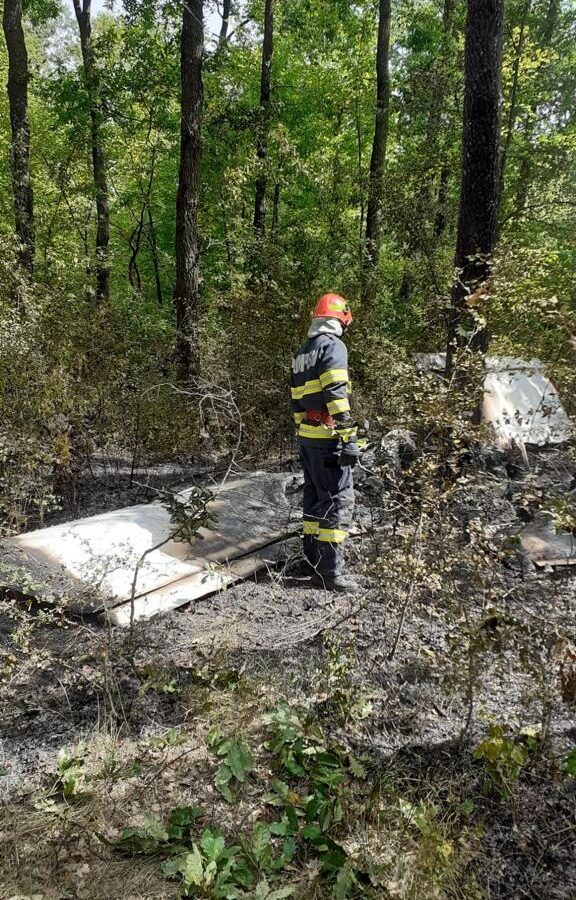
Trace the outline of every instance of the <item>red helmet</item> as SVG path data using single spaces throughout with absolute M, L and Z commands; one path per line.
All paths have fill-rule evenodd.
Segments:
M 347 300 L 340 295 L 335 293 L 326 293 L 319 298 L 312 314 L 312 318 L 333 318 L 338 319 L 346 328 L 352 321 L 352 314 Z

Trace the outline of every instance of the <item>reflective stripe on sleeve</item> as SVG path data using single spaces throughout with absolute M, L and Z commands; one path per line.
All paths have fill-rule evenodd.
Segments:
M 297 400 L 301 399 L 305 396 L 316 393 L 321 393 L 322 387 L 320 380 L 314 379 L 306 382 L 304 385 L 296 387 L 291 387 L 291 393 L 292 399 Z
M 348 382 L 348 373 L 347 369 L 341 369 L 331 369 L 326 371 L 319 376 L 321 387 L 325 388 L 333 384 L 341 382 Z
M 357 427 L 356 426 L 349 428 L 337 428 L 337 434 L 345 444 L 357 435 Z
M 327 402 L 327 408 L 330 414 L 333 415 L 340 413 L 348 412 L 350 409 L 350 404 L 348 398 L 344 398 L 340 399 L 337 399 Z
M 303 522 L 303 535 L 319 535 L 319 524 L 317 521 L 305 520 Z
M 299 427 L 298 434 L 301 437 L 325 440 L 328 439 L 337 438 L 334 429 L 326 427 L 322 425 L 310 425 L 306 423 L 302 423 Z
M 319 528 L 318 540 L 322 542 L 339 543 L 343 542 L 348 536 L 348 532 L 340 529 L 329 529 Z

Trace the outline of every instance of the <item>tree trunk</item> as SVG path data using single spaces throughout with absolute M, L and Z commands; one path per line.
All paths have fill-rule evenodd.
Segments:
M 108 191 L 105 156 L 101 137 L 102 110 L 99 93 L 99 77 L 92 42 L 91 11 L 91 0 L 76 0 L 72 0 L 79 29 L 85 81 L 89 101 L 91 130 L 91 150 L 96 206 L 97 225 L 96 232 L 96 287 L 95 296 L 96 302 L 100 303 L 109 299 L 109 237 L 110 231 L 109 222 Z
M 218 45 L 222 46 L 227 42 L 231 9 L 231 0 L 223 0 L 222 20 L 220 29 Z
M 260 90 L 261 119 L 257 131 L 257 141 L 256 148 L 258 171 L 256 183 L 254 215 L 254 229 L 257 236 L 263 236 L 265 229 L 266 197 L 266 176 L 265 167 L 267 155 L 271 72 L 273 49 L 273 0 L 265 0 L 264 25 Z
M 437 86 L 434 113 L 435 118 L 434 129 L 434 152 L 441 153 L 443 160 L 440 171 L 436 199 L 436 208 L 433 231 L 435 239 L 439 241 L 443 235 L 447 224 L 446 215 L 446 208 L 450 171 L 446 161 L 447 147 L 447 141 L 441 149 L 438 143 L 439 134 L 441 129 L 441 119 L 447 97 L 448 89 L 446 69 L 449 63 L 450 56 L 454 52 L 453 45 L 455 33 L 454 18 L 455 4 L 454 0 L 444 0 L 442 23 L 443 32 L 442 53 L 442 78 L 437 78 Z
M 15 218 L 15 229 L 20 245 L 19 256 L 22 267 L 29 276 L 33 274 L 35 245 L 33 209 L 33 194 L 30 176 L 30 131 L 28 117 L 28 58 L 22 22 L 22 11 L 21 0 L 4 0 L 3 25 L 8 54 L 8 94 L 10 114 L 11 134 L 10 160 Z
M 199 372 L 199 354 L 197 330 L 197 320 L 201 281 L 197 219 L 200 184 L 201 136 L 203 105 L 202 59 L 204 47 L 203 0 L 185 0 L 183 7 L 181 42 L 181 115 L 180 160 L 176 210 L 176 279 L 174 293 L 177 333 L 177 347 L 181 376 L 186 378 Z
M 391 0 L 379 0 L 379 18 L 376 59 L 377 89 L 375 127 L 370 165 L 366 219 L 363 283 L 363 302 L 369 304 L 373 303 L 375 292 L 375 274 L 379 258 L 379 243 L 381 231 L 381 218 L 383 194 L 384 171 L 386 155 L 389 115 L 390 80 L 389 75 L 389 56 L 391 9 Z
M 518 109 L 519 82 L 520 68 L 525 47 L 528 18 L 530 12 L 532 0 L 525 0 L 519 30 L 518 42 L 514 58 L 511 89 L 505 137 L 502 148 L 500 164 L 499 189 L 499 206 L 501 209 L 504 190 L 507 163 L 517 119 Z
M 161 278 L 160 267 L 155 227 L 150 203 L 148 203 L 147 208 L 148 227 L 147 238 L 150 248 L 153 265 L 155 282 L 157 303 L 160 308 L 163 304 L 163 298 Z
M 281 188 L 280 183 L 276 182 L 274 190 L 273 200 L 272 219 L 272 230 L 276 230 L 278 226 L 279 218 L 279 208 Z
M 452 288 L 446 371 L 451 374 L 456 346 L 485 351 L 490 340 L 487 328 L 475 325 L 468 336 L 462 332 L 472 323 L 466 321 L 471 310 L 483 292 L 491 274 L 491 256 L 495 239 L 498 203 L 499 170 L 500 105 L 503 28 L 503 0 L 468 0 L 465 51 L 465 85 L 461 187 L 456 250 L 454 262 L 456 273 Z

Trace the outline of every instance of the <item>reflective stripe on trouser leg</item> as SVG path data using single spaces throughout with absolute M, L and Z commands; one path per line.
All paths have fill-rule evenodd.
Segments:
M 306 455 L 302 453 L 302 448 L 300 448 L 300 457 L 303 468 L 304 478 L 303 509 L 303 553 L 309 564 L 314 568 L 318 565 L 318 547 L 316 539 L 319 529 L 319 521 L 314 511 L 318 502 L 318 497 L 312 476 L 311 470 L 308 464 Z
M 310 536 L 314 543 L 318 555 L 314 564 L 320 573 L 328 577 L 333 577 L 341 573 L 344 567 L 343 542 L 351 526 L 354 503 L 352 476 L 350 467 L 340 467 L 334 448 L 313 447 L 302 445 L 299 450 L 305 476 L 304 495 L 304 519 L 308 521 L 319 521 L 319 528 L 317 537 Z

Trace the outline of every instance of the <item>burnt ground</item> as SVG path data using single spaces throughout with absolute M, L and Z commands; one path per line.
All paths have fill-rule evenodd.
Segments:
M 41 864 L 19 836 L 19 821 L 25 836 L 44 834 L 51 811 L 39 806 L 35 792 L 54 779 L 59 749 L 84 743 L 101 762 L 108 739 L 128 756 L 151 757 L 156 776 L 135 776 L 126 791 L 104 814 L 112 833 L 147 808 L 161 810 L 174 798 L 214 804 L 206 773 L 205 733 L 216 722 L 224 729 L 254 731 L 254 715 L 283 697 L 308 708 L 331 736 L 368 759 L 375 778 L 394 778 L 395 790 L 442 808 L 472 800 L 470 828 L 476 840 L 457 885 L 444 884 L 432 893 L 395 893 L 391 885 L 370 896 L 443 897 L 572 900 L 576 896 L 575 779 L 566 774 L 563 760 L 576 745 L 576 678 L 572 648 L 576 640 L 576 574 L 573 569 L 542 572 L 521 558 L 513 538 L 524 523 L 538 517 L 544 496 L 562 497 L 573 491 L 576 463 L 563 451 L 541 451 L 530 456 L 531 474 L 502 460 L 467 475 L 451 510 L 449 531 L 409 529 L 386 465 L 357 478 L 359 534 L 350 542 L 350 566 L 360 582 L 357 594 L 333 596 L 313 589 L 288 566 L 151 621 L 137 623 L 131 646 L 125 632 L 32 608 L 28 622 L 2 614 L 0 632 L 8 673 L 1 697 L 0 786 L 5 804 L 0 838 L 5 844 L 4 898 L 36 893 L 44 899 L 66 897 L 173 897 L 174 892 L 144 865 L 133 888 L 107 887 L 101 873 L 93 884 L 83 868 L 101 855 L 83 836 L 76 813 L 72 830 L 58 832 Z M 141 484 L 130 485 L 125 471 L 116 479 L 88 474 L 54 521 L 137 502 L 150 494 Z M 485 764 L 473 755 L 493 724 L 530 751 L 517 777 L 507 770 L 509 791 L 487 790 Z M 160 743 L 176 726 L 187 733 L 183 777 L 166 784 L 162 753 L 182 752 Z M 179 486 L 188 472 L 167 467 L 148 476 L 154 486 Z M 464 555 L 455 561 L 449 556 L 461 538 Z M 466 553 L 474 543 L 481 543 L 472 566 Z M 14 647 L 15 627 L 25 631 Z M 476 522 L 484 523 L 480 542 Z

